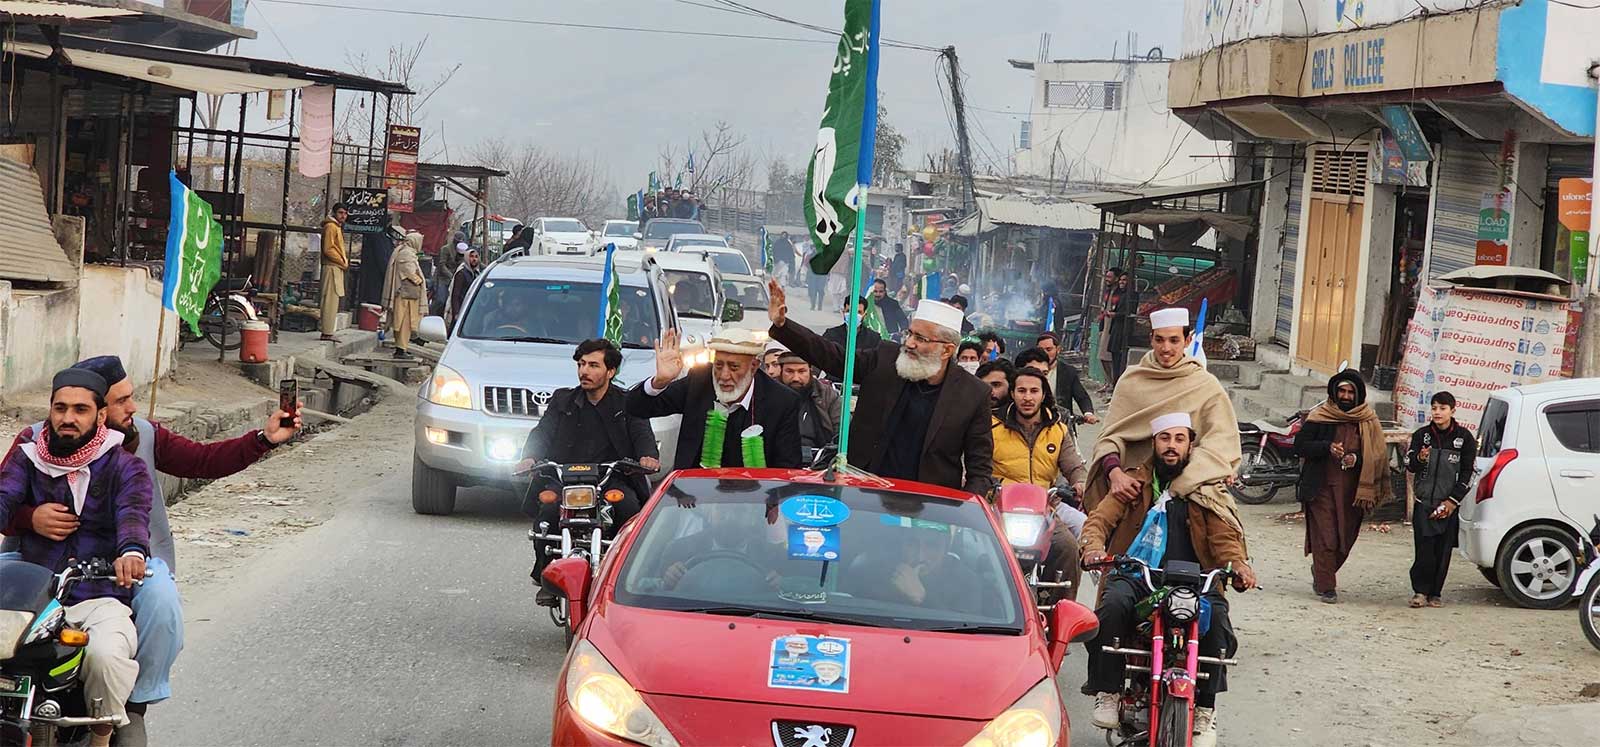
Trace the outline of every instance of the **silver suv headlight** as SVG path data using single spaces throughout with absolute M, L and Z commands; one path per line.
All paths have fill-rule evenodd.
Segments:
M 471 389 L 464 377 L 454 370 L 444 365 L 437 365 L 430 381 L 427 393 L 427 400 L 435 404 L 464 409 L 472 409 Z

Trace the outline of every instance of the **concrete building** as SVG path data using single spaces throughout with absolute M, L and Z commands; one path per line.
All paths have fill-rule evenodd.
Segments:
M 1545 0 L 1260 0 L 1244 3 L 1186 1 L 1183 46 L 1169 76 L 1169 104 L 1176 113 L 1211 138 L 1238 140 L 1251 165 L 1238 177 L 1266 179 L 1258 236 L 1252 335 L 1285 346 L 1295 371 L 1329 373 L 1343 361 L 1366 368 L 1398 365 L 1401 339 L 1421 288 L 1447 272 L 1476 264 L 1533 267 L 1582 280 L 1583 253 L 1572 253 L 1572 231 L 1561 228 L 1562 180 L 1591 174 L 1597 96 L 1587 70 L 1600 53 L 1600 11 Z
M 1169 69 L 1173 62 L 1154 49 L 1146 57 L 1101 60 L 1009 61 L 1015 69 L 1032 71 L 1035 77 L 1029 119 L 1020 123 L 1015 163 L 1017 173 L 1042 178 L 1062 187 L 1130 185 L 1176 186 L 1228 180 L 1230 144 L 1214 142 L 1168 110 L 1166 89 Z

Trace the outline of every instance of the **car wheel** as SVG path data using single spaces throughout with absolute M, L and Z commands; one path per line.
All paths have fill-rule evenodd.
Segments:
M 1495 568 L 1491 567 L 1477 567 L 1480 574 L 1491 584 L 1497 588 L 1500 588 L 1500 581 Z
M 412 501 L 415 513 L 430 515 L 448 515 L 453 512 L 457 487 L 454 476 L 449 473 L 429 467 L 414 455 L 413 462 Z
M 1591 582 L 1587 591 L 1580 602 L 1580 623 L 1587 639 L 1596 649 L 1600 649 L 1600 578 Z
M 1536 609 L 1557 609 L 1568 603 L 1580 569 L 1574 539 L 1562 529 L 1548 525 L 1538 525 L 1523 528 L 1511 534 L 1503 544 L 1496 560 L 1496 572 L 1502 592 L 1521 607 Z

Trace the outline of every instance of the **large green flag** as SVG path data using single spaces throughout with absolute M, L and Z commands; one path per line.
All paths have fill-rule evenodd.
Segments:
M 187 323 L 195 334 L 200 334 L 198 323 L 211 290 L 220 277 L 224 234 L 220 223 L 215 219 L 212 207 L 170 171 L 171 204 L 165 262 L 162 303 L 164 308 L 174 312 Z
M 877 55 L 874 18 L 877 10 L 875 0 L 845 0 L 843 31 L 840 36 L 824 109 L 808 171 L 804 209 L 809 231 L 818 251 L 809 262 L 814 273 L 827 274 L 844 252 L 851 232 L 856 226 L 860 197 L 870 179 L 876 120 L 876 75 Z

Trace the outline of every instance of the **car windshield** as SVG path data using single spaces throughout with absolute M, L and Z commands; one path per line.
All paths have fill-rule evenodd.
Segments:
M 636 225 L 631 223 L 613 223 L 606 223 L 604 231 L 604 236 L 623 237 L 631 237 L 636 230 Z
M 545 232 L 562 233 L 582 233 L 588 231 L 587 227 L 579 221 L 573 220 L 547 220 L 543 223 Z
M 665 239 L 677 234 L 686 233 L 704 233 L 704 227 L 696 221 L 673 221 L 653 220 L 646 225 L 645 237 L 649 239 Z
M 712 261 L 721 273 L 748 275 L 753 274 L 747 260 L 742 253 L 730 252 L 710 252 Z
M 738 281 L 724 280 L 723 284 L 725 296 L 730 299 L 738 301 L 746 310 L 759 309 L 764 310 L 768 308 L 769 303 L 767 289 L 762 283 L 751 281 Z
M 1021 633 L 1024 615 L 1009 566 L 1013 561 L 979 503 L 894 491 L 740 479 L 687 478 L 675 480 L 641 529 L 626 560 L 616 592 L 617 603 L 642 608 L 795 617 L 883 627 Z
M 673 304 L 678 314 L 682 316 L 702 318 L 716 318 L 715 297 L 709 274 L 678 270 L 665 270 L 664 275 Z
M 498 279 L 484 281 L 473 296 L 462 321 L 459 334 L 466 339 L 508 340 L 573 344 L 595 337 L 600 310 L 599 284 L 556 281 Z M 620 289 L 620 308 L 623 321 L 623 347 L 650 348 L 656 343 L 659 324 L 655 306 L 647 288 L 623 285 Z

